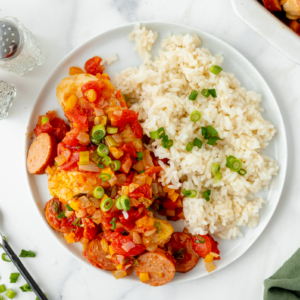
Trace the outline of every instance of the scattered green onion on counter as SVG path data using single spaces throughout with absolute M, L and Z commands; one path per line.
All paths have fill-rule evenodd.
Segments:
M 20 287 L 20 289 L 24 292 L 32 292 L 33 291 L 28 283 L 26 283 L 26 284 Z
M 2 293 L 6 291 L 6 288 L 4 284 L 3 284 L 1 285 L 0 286 L 0 293 Z
M 21 273 L 11 273 L 10 278 L 10 283 L 16 283 L 20 274 Z
M 16 295 L 17 293 L 14 291 L 10 289 L 8 289 L 5 295 L 10 299 L 13 299 Z
M 27 251 L 23 249 L 22 249 L 20 254 L 19 257 L 34 257 L 37 255 L 32 251 Z
M 3 261 L 7 262 L 11 262 L 11 261 L 8 257 L 6 253 L 3 253 L 2 256 L 1 255 Z

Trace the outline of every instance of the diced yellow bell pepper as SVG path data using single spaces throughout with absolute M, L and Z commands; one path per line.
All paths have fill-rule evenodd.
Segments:
M 110 174 L 112 179 L 115 175 L 115 174 L 111 169 L 109 166 L 108 168 L 106 168 L 102 169 L 102 173 Z
M 75 95 L 72 95 L 68 97 L 65 109 L 65 111 L 71 110 L 76 106 L 78 99 Z
M 107 86 L 110 90 L 114 90 L 114 87 L 109 80 L 105 79 L 103 81 L 105 82 Z
M 117 159 L 124 155 L 124 154 L 123 150 L 119 149 L 115 147 L 109 147 L 110 153 Z
M 174 193 L 170 196 L 169 197 L 174 203 L 176 201 L 179 196 L 179 194 L 178 193 Z
M 80 154 L 79 161 L 79 165 L 89 165 L 90 161 L 89 163 L 89 151 L 81 151 Z
M 122 269 L 122 265 L 121 264 L 117 264 L 116 266 L 117 270 L 121 270 Z
M 114 147 L 119 147 L 120 145 L 120 144 L 116 142 L 113 138 L 114 137 L 108 136 L 107 137 L 106 135 L 105 140 L 109 148 Z
M 71 201 L 70 206 L 72 209 L 76 211 L 80 209 L 80 202 L 76 200 L 72 200 L 74 201 Z
M 103 197 L 101 200 L 102 201 L 103 199 L 103 201 L 108 198 L 109 198 L 105 193 Z
M 209 273 L 215 270 L 216 268 L 213 262 L 205 262 L 205 266 L 208 273 Z
M 101 116 L 101 125 L 104 125 L 104 127 L 107 123 L 107 116 Z
M 117 279 L 119 279 L 126 276 L 127 274 L 128 273 L 124 270 L 114 270 L 116 271 L 112 271 L 113 276 Z
M 53 175 L 54 173 L 53 169 L 49 166 L 48 165 L 45 171 L 47 175 Z
M 214 258 L 214 256 L 210 254 L 206 255 L 206 256 L 204 261 L 207 262 L 213 262 Z
M 81 69 L 82 68 L 77 67 L 70 67 L 69 71 L 69 75 L 83 74 L 86 72 Z
M 115 253 L 110 245 L 109 246 L 109 251 L 110 255 L 113 255 Z
M 73 243 L 75 243 L 75 236 L 74 232 L 72 232 L 68 233 L 66 236 L 65 234 L 65 239 L 68 244 Z
M 139 277 L 142 282 L 146 282 L 149 281 L 149 274 L 147 273 L 140 273 L 140 276 Z
M 97 94 L 95 90 L 94 89 L 90 89 L 86 91 L 85 94 L 85 95 L 90 102 L 95 102 L 97 98 Z
M 149 185 L 150 186 L 151 186 L 153 178 L 148 176 L 145 181 L 145 183 Z

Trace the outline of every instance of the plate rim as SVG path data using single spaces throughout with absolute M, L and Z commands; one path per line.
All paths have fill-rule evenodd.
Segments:
M 279 107 L 276 99 L 269 85 L 264 78 L 252 63 L 241 53 L 228 43 L 217 37 L 201 29 L 183 24 L 172 22 L 155 20 L 153 21 L 142 21 L 129 23 L 101 31 L 77 46 L 62 58 L 53 69 L 45 80 L 36 98 L 28 119 L 27 125 L 27 133 L 30 129 L 29 126 L 33 117 L 33 114 L 38 103 L 38 99 L 40 99 L 50 80 L 57 70 L 61 68 L 62 64 L 76 52 L 94 40 L 105 34 L 128 27 L 133 27 L 138 24 L 151 28 L 151 24 L 164 25 L 179 26 L 188 32 L 190 30 L 197 31 L 199 35 L 203 34 L 210 38 L 215 40 L 222 44 L 225 44 L 234 54 L 243 58 L 251 67 L 259 78 L 267 87 L 274 99 L 275 105 L 280 117 L 278 122 L 282 124 L 281 132 L 284 140 L 283 149 L 286 155 L 283 157 L 279 172 L 282 172 L 283 179 L 280 183 L 279 191 L 277 194 L 277 202 L 269 214 L 269 217 L 267 222 L 256 227 L 261 226 L 260 230 L 256 236 L 249 242 L 247 247 L 226 264 L 217 268 L 214 272 L 210 273 L 196 275 L 186 276 L 175 281 L 173 280 L 167 284 L 181 283 L 202 278 L 215 273 L 220 270 L 228 266 L 237 260 L 248 251 L 263 232 L 272 219 L 280 201 L 283 189 L 285 184 L 288 162 L 288 148 L 285 124 Z M 27 186 L 27 188 L 32 200 L 31 202 L 47 230 L 56 241 L 66 252 L 77 260 L 95 270 L 95 268 L 87 261 L 81 259 L 66 246 L 68 245 L 59 240 L 57 232 L 49 226 L 36 201 L 35 202 L 34 194 L 31 188 L 29 176 L 33 176 L 27 172 L 26 161 L 28 149 L 32 141 L 27 137 L 24 144 L 24 168 Z M 130 277 L 126 277 L 126 280 L 133 281 L 137 281 Z M 244 238 L 243 235 L 240 239 Z

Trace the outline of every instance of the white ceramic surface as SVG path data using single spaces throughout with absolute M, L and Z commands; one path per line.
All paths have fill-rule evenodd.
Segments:
M 243 228 L 244 237 L 229 241 L 219 240 L 222 259 L 216 263 L 218 271 L 235 260 L 245 252 L 259 236 L 271 218 L 279 200 L 284 182 L 287 163 L 287 147 L 284 124 L 276 101 L 270 89 L 262 77 L 249 61 L 229 45 L 211 35 L 197 29 L 177 24 L 158 22 L 142 22 L 146 27 L 158 32 L 159 36 L 153 50 L 153 55 L 157 54 L 161 41 L 171 32 L 175 34 L 198 34 L 203 42 L 202 46 L 210 49 L 212 53 L 222 53 L 225 57 L 225 61 L 222 66 L 224 70 L 234 73 L 237 77 L 248 90 L 254 90 L 263 95 L 262 107 L 265 108 L 264 117 L 272 122 L 277 128 L 278 132 L 265 153 L 276 159 L 279 163 L 280 167 L 279 175 L 274 178 L 273 187 L 267 192 L 259 193 L 270 202 L 261 210 L 261 219 L 258 227 L 253 229 Z M 29 121 L 28 127 L 31 132 L 35 128 L 38 115 L 42 114 L 49 110 L 55 109 L 59 115 L 64 116 L 55 96 L 56 87 L 60 80 L 68 75 L 69 66 L 78 66 L 82 67 L 87 59 L 95 55 L 99 55 L 104 58 L 111 54 L 116 52 L 119 60 L 106 68 L 111 78 L 116 73 L 130 66 L 138 66 L 142 61 L 137 52 L 133 52 L 134 44 L 127 39 L 129 33 L 133 30 L 134 24 L 130 24 L 107 31 L 98 35 L 72 51 L 59 63 L 46 82 L 38 96 Z M 28 182 L 37 208 L 44 207 L 46 202 L 51 198 L 47 188 L 47 176 L 38 176 L 28 175 Z M 61 236 L 46 224 L 43 212 L 38 208 L 41 219 L 54 236 L 58 242 L 78 259 L 94 268 L 81 254 L 82 244 L 67 244 Z M 181 282 L 198 278 L 209 275 L 200 262 L 193 270 L 185 274 L 177 273 L 171 283 Z M 99 279 L 104 280 L 110 273 L 98 270 Z M 123 280 L 135 280 L 137 284 L 141 284 L 134 274 Z M 24 163 L 26 159 L 26 151 L 31 141 L 27 139 L 25 145 Z M 181 226 L 176 222 L 175 226 L 179 228 Z
M 300 36 L 295 33 L 287 26 L 277 18 L 262 5 L 256 0 L 231 0 L 234 10 L 239 17 L 249 26 L 256 32 L 263 37 L 284 54 L 293 61 L 300 65 Z

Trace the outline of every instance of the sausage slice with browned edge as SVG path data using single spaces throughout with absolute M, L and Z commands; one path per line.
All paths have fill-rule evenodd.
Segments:
M 171 252 L 174 257 L 176 261 L 176 271 L 181 273 L 185 273 L 193 269 L 196 265 L 199 259 L 199 257 L 197 253 L 193 250 L 192 244 L 192 240 L 191 236 L 185 233 L 181 232 L 176 232 L 174 233 L 173 233 L 171 238 L 169 242 L 165 245 L 165 250 Z
M 48 165 L 52 164 L 54 159 L 56 155 L 57 148 L 57 144 L 55 138 L 51 134 L 45 133 L 41 133 L 32 143 L 28 151 L 27 160 L 27 169 L 30 174 L 43 174 Z
M 160 286 L 165 284 L 172 280 L 175 274 L 175 261 L 171 254 L 166 251 L 160 249 L 154 252 L 148 252 L 141 255 L 137 258 L 139 264 L 135 268 L 136 275 L 140 278 L 141 273 L 148 273 L 149 280 L 143 282 L 152 286 Z
M 104 233 L 99 233 L 94 239 L 90 241 L 87 247 L 83 252 L 83 256 L 87 258 L 88 259 L 90 263 L 99 268 L 106 270 L 112 271 L 116 270 L 116 266 L 108 257 L 107 259 L 108 254 L 103 249 L 101 245 L 101 241 L 103 234 Z

